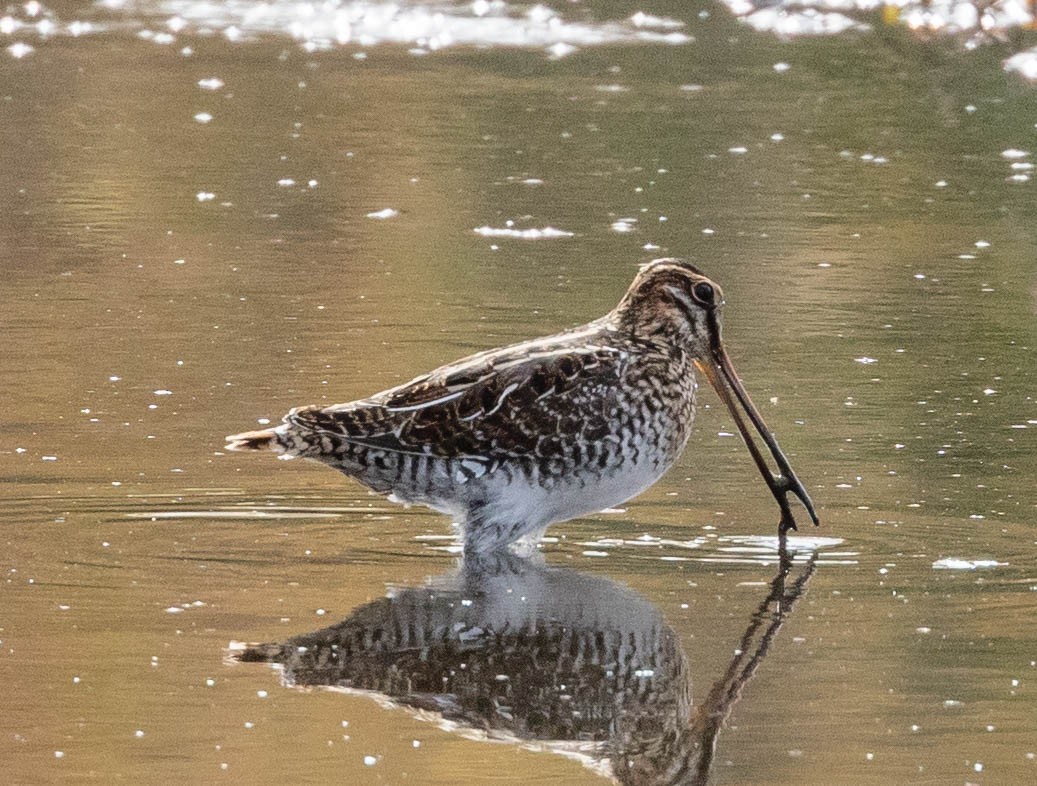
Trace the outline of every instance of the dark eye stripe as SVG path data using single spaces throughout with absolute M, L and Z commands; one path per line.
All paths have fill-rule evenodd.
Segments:
M 690 324 L 696 324 L 696 312 L 701 312 L 701 307 L 693 303 L 684 292 L 672 285 L 668 285 L 664 288 L 672 295 L 676 304 Z

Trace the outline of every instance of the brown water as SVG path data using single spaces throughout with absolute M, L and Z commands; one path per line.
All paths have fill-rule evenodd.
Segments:
M 110 20 L 88 36 L 23 37 L 32 53 L 0 52 L 0 413 L 0 685 L 0 754 L 6 782 L 602 783 L 600 771 L 531 743 L 471 740 L 472 712 L 449 723 L 354 692 L 289 689 L 273 669 L 232 659 L 233 642 L 275 642 L 337 624 L 387 592 L 453 582 L 448 520 L 426 510 L 397 508 L 320 466 L 222 452 L 222 438 L 302 403 L 349 401 L 469 352 L 577 324 L 611 309 L 641 261 L 667 254 L 690 257 L 726 288 L 726 341 L 744 379 L 820 508 L 823 528 L 800 531 L 789 581 L 814 567 L 786 616 L 774 618 L 775 530 L 777 512 L 724 410 L 707 391 L 691 444 L 674 472 L 621 510 L 554 526 L 522 585 L 531 620 L 557 620 L 564 630 L 635 631 L 651 622 L 654 641 L 677 642 L 652 668 L 628 676 L 640 696 L 666 698 L 663 673 L 692 699 L 657 705 L 688 728 L 739 659 L 748 627 L 781 623 L 724 707 L 712 767 L 713 783 L 1029 783 L 1037 780 L 1037 444 L 1037 203 L 1028 165 L 1037 146 L 1037 93 L 1000 72 L 995 52 L 960 54 L 884 33 L 785 43 L 673 3 L 650 10 L 684 22 L 695 42 L 668 44 L 626 38 L 554 59 L 543 47 L 463 46 L 412 55 L 413 44 L 351 43 L 311 52 L 274 30 L 246 42 L 192 30 L 163 45 L 138 34 L 165 29 L 171 6 L 110 13 L 73 3 L 46 9 L 59 20 Z M 637 7 L 608 2 L 590 13 L 559 5 L 567 20 L 624 21 Z M 536 239 L 478 234 L 476 228 L 559 228 L 572 236 Z M 601 759 L 589 732 L 583 735 L 583 759 Z

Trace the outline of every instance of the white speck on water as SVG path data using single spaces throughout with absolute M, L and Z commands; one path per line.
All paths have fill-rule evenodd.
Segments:
M 258 690 L 257 693 L 257 697 L 261 699 L 263 699 L 267 698 L 269 694 L 266 690 Z
M 610 227 L 614 232 L 621 233 L 628 233 L 634 231 L 637 220 L 636 218 L 620 218 L 613 222 Z
M 467 607 L 469 607 L 473 605 L 473 601 L 470 599 L 462 599 L 460 602 L 462 606 Z
M 982 772 L 984 768 L 984 765 L 980 762 L 975 762 L 973 765 L 973 770 L 976 772 Z
M 261 425 L 267 425 L 271 422 L 269 418 L 257 418 L 257 423 Z
M 225 83 L 217 77 L 210 77 L 198 81 L 197 84 L 200 88 L 207 90 L 214 91 L 218 90 L 223 87 Z
M 366 755 L 363 760 L 364 766 L 374 766 L 377 762 L 376 756 Z
M 208 687 L 213 687 L 215 684 L 215 680 L 212 678 L 207 678 L 205 681 L 205 685 Z
M 586 550 L 581 552 L 582 556 L 591 557 L 608 557 L 609 553 L 604 551 L 596 550 Z
M 370 212 L 365 215 L 368 218 L 383 220 L 393 218 L 399 215 L 399 211 L 388 207 L 381 210 Z
M 785 139 L 784 135 L 780 133 L 774 133 L 768 138 L 774 142 L 779 142 Z
M 207 112 L 199 112 L 194 115 L 193 118 L 195 121 L 201 124 L 206 124 L 210 123 L 213 119 L 213 115 Z
M 315 188 L 319 185 L 318 180 L 314 179 L 309 179 L 307 182 L 307 186 L 311 189 Z
M 867 752 L 865 755 L 866 760 L 869 761 L 873 761 L 876 755 L 872 752 Z
M 65 752 L 60 750 L 55 750 L 54 753 L 54 757 L 58 759 L 60 759 L 64 757 L 65 756 Z
M 988 732 L 994 732 L 996 728 L 994 725 L 989 724 L 985 726 L 985 730 Z
M 748 148 L 744 146 L 735 146 L 728 148 L 728 153 L 739 155 L 748 153 Z
M 916 627 L 916 632 L 922 634 L 926 634 L 930 633 L 932 629 L 929 627 L 924 626 Z
M 866 356 L 863 356 L 858 358 L 854 358 L 854 361 L 860 364 L 865 365 L 869 365 L 877 363 L 878 361 L 877 359 Z
M 717 230 L 710 228 L 703 228 L 700 232 L 704 235 L 710 236 L 715 234 Z
M 253 729 L 255 724 L 254 723 L 250 721 L 246 721 L 243 725 L 245 729 Z
M 153 394 L 159 396 L 165 396 L 172 395 L 172 391 L 167 389 L 160 389 L 153 391 Z
M 7 47 L 7 50 L 10 55 L 16 59 L 21 59 L 34 52 L 35 48 L 27 43 L 21 42 L 17 42 Z
M 43 461 L 52 462 L 59 460 L 57 456 L 47 455 L 45 455 L 41 457 L 42 462 Z
M 293 178 L 282 178 L 277 181 L 277 185 L 281 187 L 287 187 L 294 186 L 296 182 Z
M 914 275 L 915 280 L 924 280 L 926 279 L 926 275 L 921 273 L 919 273 Z
M 916 733 L 920 730 L 920 726 L 917 724 L 912 724 L 910 728 L 911 731 Z
M 134 733 L 134 736 L 139 739 L 139 738 L 143 738 L 145 736 L 145 732 L 141 729 L 137 729 Z
M 638 669 L 634 671 L 634 677 L 644 678 L 653 677 L 655 673 L 654 669 L 644 668 L 646 669 Z
M 326 610 L 322 608 L 318 608 L 315 612 L 317 616 L 323 616 L 327 613 Z
M 938 180 L 934 185 L 938 188 L 943 188 L 947 187 L 948 183 L 947 181 L 943 180 Z
M 200 191 L 195 194 L 197 202 L 204 202 L 211 201 L 215 199 L 215 193 L 211 192 L 204 191 Z
M 420 740 L 415 739 L 413 740 L 412 741 L 412 747 L 415 748 L 420 748 L 421 744 Z
M 577 51 L 579 47 L 563 42 L 555 42 L 546 48 L 547 53 L 551 59 L 561 59 Z
M 998 392 L 994 389 L 990 388 L 987 388 L 982 391 L 986 396 L 988 396 L 994 395 Z
M 176 606 L 172 606 L 165 609 L 166 613 L 173 614 L 178 614 L 183 612 L 185 610 L 181 607 Z
M 1014 160 L 1029 157 L 1031 152 L 1018 149 L 1010 148 L 1001 152 L 1002 157 L 1010 160 Z
M 976 112 L 978 108 L 974 105 L 970 104 L 964 107 L 965 112 L 971 114 Z
M 773 70 L 777 73 L 784 73 L 788 72 L 791 68 L 790 64 L 786 62 L 779 62 L 772 65 Z
M 974 244 L 976 248 L 986 248 L 990 247 L 991 243 L 987 241 L 983 240 L 977 240 Z

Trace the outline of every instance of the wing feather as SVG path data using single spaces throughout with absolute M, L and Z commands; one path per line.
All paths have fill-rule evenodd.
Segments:
M 456 458 L 469 456 L 505 458 L 530 454 L 559 431 L 575 428 L 600 432 L 604 424 L 593 422 L 607 417 L 606 407 L 580 407 L 589 397 L 609 399 L 608 392 L 619 382 L 626 365 L 627 352 L 600 342 L 576 347 L 570 342 L 545 343 L 541 340 L 476 355 L 458 364 L 449 365 L 367 399 L 326 408 L 311 407 L 293 410 L 284 420 L 300 429 L 324 433 L 359 445 L 393 451 Z

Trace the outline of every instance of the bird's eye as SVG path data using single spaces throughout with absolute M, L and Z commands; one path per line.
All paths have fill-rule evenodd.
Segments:
M 713 305 L 715 291 L 712 285 L 706 282 L 698 282 L 693 288 L 693 293 L 696 299 L 704 305 L 710 306 Z

